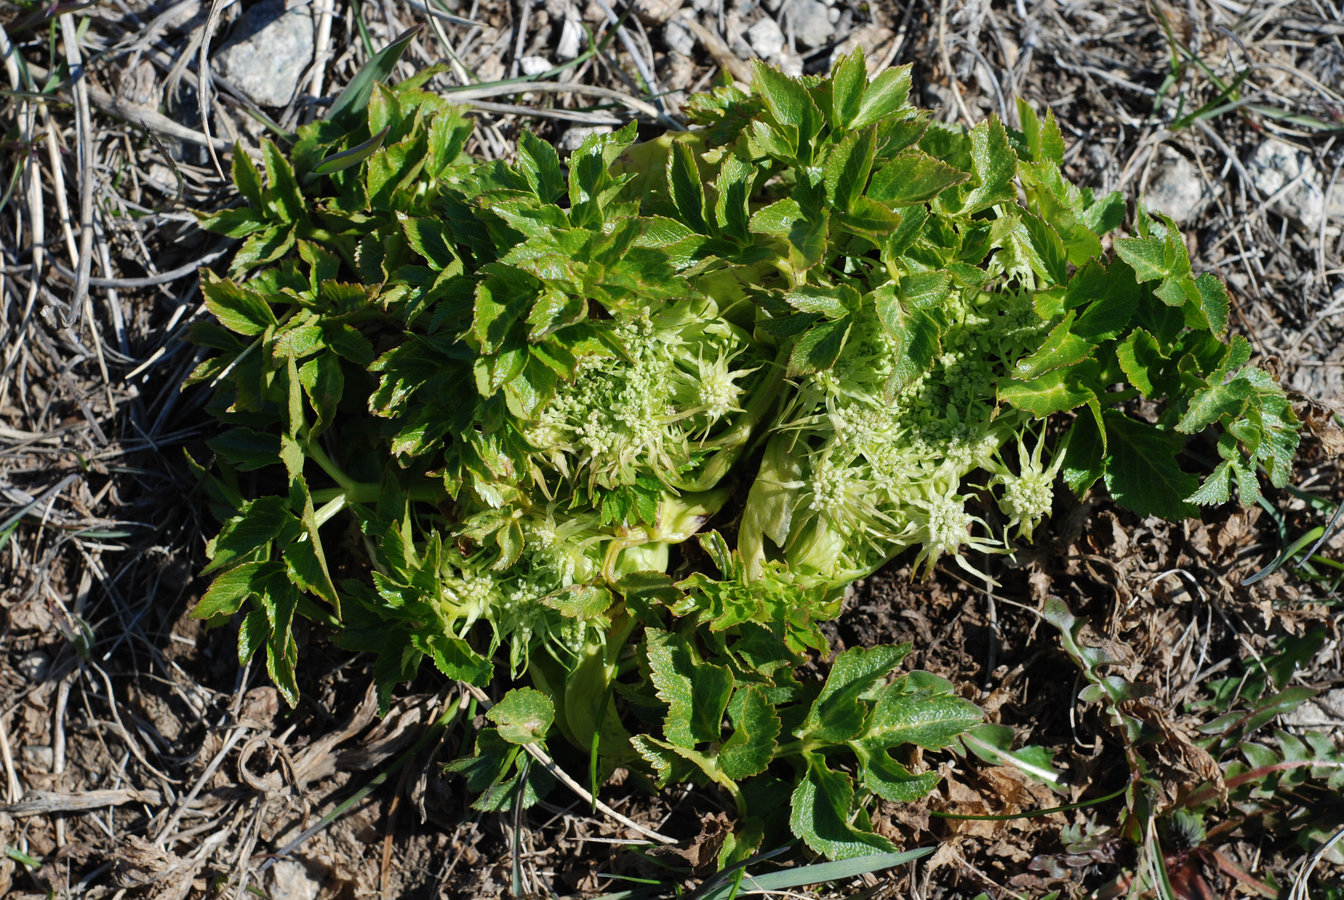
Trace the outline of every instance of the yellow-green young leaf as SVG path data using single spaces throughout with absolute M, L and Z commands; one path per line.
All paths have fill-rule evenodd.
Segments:
M 536 689 L 525 687 L 512 689 L 493 707 L 486 714 L 488 719 L 498 727 L 500 737 L 512 744 L 524 744 L 542 741 L 554 720 L 555 712 L 553 703 L 549 697 Z
M 1149 332 L 1142 328 L 1135 328 L 1127 337 L 1116 346 L 1117 359 L 1128 380 L 1147 398 L 1155 394 L 1154 377 L 1161 377 L 1171 361 L 1163 356 L 1156 340 Z
M 753 87 L 765 102 L 767 108 L 778 123 L 800 129 L 804 125 L 813 104 L 804 86 L 799 81 L 756 59 L 753 63 Z
M 249 596 L 265 591 L 269 580 L 279 573 L 283 573 L 283 568 L 276 562 L 245 562 L 219 574 L 191 612 L 193 618 L 204 619 L 231 615 L 237 611 Z
M 306 218 L 304 199 L 296 179 L 293 168 L 275 144 L 268 139 L 262 138 L 262 155 L 269 184 L 269 198 L 272 203 L 272 207 L 282 222 L 289 224 L 300 222 Z
M 229 281 L 222 280 L 206 269 L 201 285 L 206 307 L 226 328 L 236 333 L 251 336 L 259 335 L 278 322 L 267 301 L 258 293 Z
M 787 238 L 796 223 L 804 215 L 798 202 L 791 198 L 785 198 L 761 208 L 752 215 L 750 221 L 750 230 L 755 233 Z
M 854 788 L 849 775 L 829 769 L 822 755 L 807 753 L 805 757 L 807 769 L 791 797 L 790 827 L 811 849 L 831 859 L 842 859 L 891 851 L 895 848 L 888 840 L 862 827 L 868 823 L 861 813 L 857 824 L 850 824 L 853 817 Z
M 906 105 L 911 85 L 911 63 L 902 66 L 885 70 L 870 82 L 864 92 L 858 113 L 849 124 L 851 128 L 856 129 L 876 123 L 901 111 Z
M 242 195 L 254 209 L 259 211 L 263 210 L 263 198 L 261 176 L 255 165 L 240 143 L 236 142 L 233 149 L 232 170 L 232 176 L 235 184 Z
M 589 584 L 577 584 L 548 595 L 542 598 L 542 603 L 569 618 L 589 620 L 604 613 L 611 605 L 613 598 L 611 591 L 604 586 Z
M 1021 98 L 1017 98 L 1017 106 L 1025 143 L 1035 163 L 1043 160 L 1062 165 L 1065 150 L 1062 135 L 1051 110 L 1047 109 L 1045 121 L 1042 122 L 1030 104 Z
M 966 181 L 970 175 L 918 149 L 911 148 L 902 151 L 880 165 L 873 177 L 867 193 L 867 197 L 892 207 L 898 207 L 931 201 L 947 188 Z
M 852 54 L 843 55 L 836 60 L 832 70 L 831 81 L 831 120 L 833 128 L 842 132 L 849 127 L 858 116 L 867 84 L 867 75 L 864 55 L 861 47 L 857 47 Z
M 872 167 L 875 149 L 875 132 L 871 127 L 850 134 L 831 150 L 824 165 L 824 176 L 827 195 L 836 211 L 849 212 L 854 206 L 856 199 L 864 193 Z
M 962 210 L 966 214 L 971 214 L 998 204 L 1015 204 L 1017 194 L 1014 178 L 1016 172 L 1017 158 L 1009 143 L 1003 125 L 996 116 L 972 128 L 970 136 L 972 147 L 971 154 L 974 172 L 978 183 L 967 195 Z

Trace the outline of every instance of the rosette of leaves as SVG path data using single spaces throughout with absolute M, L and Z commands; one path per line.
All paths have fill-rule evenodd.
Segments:
M 1296 444 L 1296 421 L 1279 387 L 1249 360 L 1249 344 L 1225 336 L 1228 298 L 1216 278 L 1194 275 L 1175 227 L 1142 214 L 1108 260 L 1100 238 L 1122 222 L 1124 205 L 1065 182 L 1060 129 L 1022 107 L 1020 132 L 994 119 L 967 130 L 936 124 L 908 102 L 909 68 L 868 76 L 857 51 L 826 76 L 795 79 L 759 65 L 748 91 L 728 86 L 691 102 L 695 129 L 636 145 L 634 125 L 590 139 L 564 162 L 548 143 L 523 131 L 514 163 L 468 157 L 469 121 L 415 78 L 303 129 L 288 156 L 266 141 L 260 170 L 239 150 L 232 165 L 244 205 L 202 217 L 203 227 L 243 240 L 226 276 L 203 275 L 208 320 L 193 331 L 207 355 L 192 380 L 213 387 L 211 409 L 224 426 L 201 473 L 223 526 L 207 548 L 212 582 L 195 613 L 209 619 L 240 615 L 239 659 L 259 654 L 288 702 L 299 701 L 295 615 L 327 625 L 342 645 L 372 653 L 382 701 L 428 659 L 445 676 L 484 686 L 499 667 L 534 691 L 505 709 L 542 710 L 535 733 L 501 729 L 478 740 L 480 763 L 458 766 L 497 808 L 534 797 L 540 783 L 516 748 L 554 733 L 594 755 L 594 773 L 643 764 L 661 781 L 700 780 L 723 788 L 744 823 L 723 860 L 741 859 L 781 820 L 818 852 L 840 857 L 888 846 L 866 823 L 870 799 L 908 800 L 931 788 L 931 775 L 907 768 L 913 749 L 945 747 L 977 717 L 946 683 L 917 672 L 890 679 L 903 651 L 884 647 L 841 655 L 824 684 L 800 682 L 796 668 L 829 651 L 818 623 L 837 615 L 843 587 L 910 547 L 925 572 L 945 557 L 974 570 L 970 554 L 1005 551 L 1050 513 L 1058 480 L 1082 493 L 1101 480 L 1116 501 L 1146 515 L 1189 516 L 1201 504 L 1258 495 L 1258 468 L 1282 485 Z M 1207 432 L 1221 462 L 1202 484 L 1179 457 L 1186 436 Z M 790 815 L 767 816 L 782 796 Z

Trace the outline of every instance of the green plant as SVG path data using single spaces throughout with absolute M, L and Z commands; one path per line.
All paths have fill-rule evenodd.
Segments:
M 551 145 L 522 132 L 514 165 L 464 156 L 470 127 L 458 111 L 421 88 L 429 73 L 391 89 L 372 83 L 366 109 L 302 128 L 289 158 L 263 144 L 264 177 L 240 151 L 232 166 L 246 206 L 203 216 L 203 227 L 244 239 L 226 279 L 206 272 L 202 291 L 217 322 L 200 322 L 194 340 L 211 352 L 193 377 L 216 388 L 210 408 L 229 428 L 212 440 L 214 475 L 200 469 L 224 525 L 207 548 L 213 580 L 195 615 L 219 620 L 241 612 L 239 659 L 260 653 L 287 701 L 297 703 L 295 615 L 329 625 L 341 645 L 373 653 L 382 700 L 428 658 L 444 675 L 483 686 L 499 667 L 521 682 L 461 769 L 491 810 L 529 802 L 543 786 L 519 747 L 557 736 L 591 753 L 594 782 L 616 765 L 649 767 L 660 782 L 692 780 L 720 786 L 740 817 L 720 862 L 743 860 L 765 837 L 774 806 L 812 849 L 835 858 L 894 849 L 868 822 L 869 799 L 914 800 L 937 778 L 912 766 L 916 748 L 943 749 L 980 718 L 946 681 L 916 671 L 892 677 L 908 647 L 853 648 L 837 657 L 823 682 L 797 676 L 800 666 L 829 652 L 820 623 L 837 615 L 845 586 L 911 547 L 923 572 L 946 559 L 978 574 L 976 554 L 1007 553 L 1050 513 L 1059 477 L 1081 495 L 1100 480 L 1118 502 L 1146 515 L 1191 516 L 1200 504 L 1258 497 L 1257 467 L 1283 484 L 1297 442 L 1295 418 L 1277 385 L 1249 362 L 1249 343 L 1224 337 L 1228 297 L 1216 277 L 1195 275 L 1173 224 L 1141 214 L 1107 262 L 1100 236 L 1120 225 L 1124 204 L 1065 182 L 1060 129 L 1023 108 L 1020 133 L 993 119 L 967 131 L 938 124 L 908 102 L 908 67 L 869 79 L 859 52 L 822 78 L 793 79 L 760 65 L 749 92 L 725 86 L 690 103 L 696 129 L 636 145 L 634 125 L 590 139 L 563 164 Z M 1222 460 L 1203 483 L 1178 461 L 1186 436 L 1208 432 Z

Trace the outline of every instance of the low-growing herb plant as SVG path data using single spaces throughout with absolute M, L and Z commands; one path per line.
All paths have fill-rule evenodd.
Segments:
M 1191 516 L 1200 505 L 1258 497 L 1258 469 L 1281 486 L 1297 446 L 1296 418 L 1273 378 L 1249 364 L 1250 344 L 1226 333 L 1228 297 L 1217 277 L 1195 274 L 1173 223 L 1139 212 L 1129 237 L 1107 237 L 1124 220 L 1124 203 L 1066 182 L 1060 128 L 1021 105 L 1019 132 L 993 118 L 968 130 L 936 123 L 909 102 L 909 67 L 869 77 L 857 51 L 825 77 L 792 78 L 759 64 L 749 91 L 727 86 L 690 101 L 694 129 L 637 144 L 635 125 L 589 139 L 568 160 L 524 130 L 514 164 L 467 157 L 468 120 L 416 78 L 393 89 L 374 84 L 366 108 L 303 127 L 289 157 L 263 144 L 264 175 L 239 151 L 233 174 L 246 205 L 203 217 L 203 227 L 244 240 L 225 278 L 206 272 L 202 290 L 216 322 L 200 322 L 194 340 L 210 352 L 192 379 L 214 387 L 212 410 L 223 424 L 207 484 L 224 525 L 208 547 L 210 585 L 195 614 L 210 619 L 241 615 L 239 659 L 260 655 L 286 700 L 298 701 L 296 615 L 327 625 L 341 645 L 373 653 L 382 701 L 427 659 L 452 680 L 517 683 L 468 759 L 455 764 L 491 810 L 531 802 L 544 787 L 518 746 L 560 737 L 593 754 L 596 771 L 642 766 L 662 782 L 696 781 L 720 786 L 740 818 L 721 861 L 743 860 L 777 820 L 829 858 L 893 849 L 868 823 L 869 800 L 912 801 L 934 786 L 916 751 L 946 748 L 981 717 L 947 682 L 920 671 L 893 676 L 908 647 L 853 648 L 837 656 L 823 681 L 799 677 L 799 667 L 829 653 L 820 623 L 837 616 L 845 587 L 908 549 L 922 573 L 947 560 L 979 574 L 987 554 L 1009 553 L 1050 514 L 1059 482 L 1081 495 L 1100 481 L 1116 502 L 1145 515 Z M 1180 456 L 1190 436 L 1204 434 L 1220 461 L 1202 481 Z

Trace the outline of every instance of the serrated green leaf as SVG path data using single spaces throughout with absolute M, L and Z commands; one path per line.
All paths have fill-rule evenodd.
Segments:
M 1047 109 L 1045 121 L 1043 123 L 1028 102 L 1021 98 L 1017 98 L 1017 107 L 1026 145 L 1033 161 L 1047 160 L 1058 165 L 1063 163 L 1065 148 L 1061 132 L 1051 110 Z
M 879 695 L 866 729 L 852 742 L 874 753 L 904 744 L 913 744 L 929 750 L 936 750 L 948 746 L 959 735 L 982 720 L 983 715 L 976 705 L 947 692 L 911 690 L 899 681 L 886 686 Z
M 1116 348 L 1117 359 L 1128 380 L 1147 397 L 1153 396 L 1156 391 L 1153 378 L 1162 374 L 1171 361 L 1164 357 L 1156 340 L 1150 333 L 1141 328 L 1135 328 Z
M 1065 440 L 1066 448 L 1064 463 L 1061 472 L 1063 479 L 1076 496 L 1081 497 L 1103 476 L 1106 453 L 1105 433 L 1103 429 L 1099 404 L 1094 400 L 1089 403 L 1088 413 L 1077 416 L 1070 428 Z
M 832 105 L 831 114 L 832 127 L 837 130 L 848 129 L 859 114 L 864 94 L 868 82 L 864 55 L 861 47 L 856 47 L 853 53 L 840 56 L 834 63 L 831 76 L 832 89 L 831 94 Z
M 518 169 L 522 172 L 533 192 L 543 203 L 553 203 L 565 192 L 565 182 L 558 155 L 554 147 L 526 129 L 519 133 Z
M 190 613 L 193 618 L 202 619 L 231 615 L 237 612 L 248 597 L 265 591 L 269 583 L 277 574 L 283 575 L 283 567 L 273 562 L 245 562 L 219 574 Z
M 1180 468 L 1175 457 L 1182 445 L 1179 436 L 1135 420 L 1109 409 L 1105 414 L 1106 432 L 1109 452 L 1104 467 L 1104 476 L 1107 488 L 1117 502 L 1140 515 L 1155 515 L 1174 521 L 1196 515 L 1196 508 L 1185 499 L 1195 493 L 1198 483 L 1197 479 Z
M 1200 506 L 1220 505 L 1227 502 L 1229 498 L 1232 472 L 1230 461 L 1224 461 L 1219 464 L 1194 493 L 1184 499 L 1190 503 Z
M 1224 283 L 1216 276 L 1210 273 L 1205 273 L 1194 280 L 1201 299 L 1201 309 L 1210 331 L 1220 336 L 1225 332 L 1230 303 Z
M 1075 312 L 1070 310 L 1061 321 L 1052 328 L 1038 349 L 1017 362 L 1013 371 L 1013 379 L 1029 382 L 1050 371 L 1073 366 L 1095 354 L 1095 345 L 1077 335 L 1074 330 Z
M 920 150 L 912 148 L 901 151 L 891 159 L 883 162 L 874 175 L 867 192 L 868 197 L 891 207 L 898 207 L 931 201 L 946 189 L 969 179 L 970 175 Z
M 838 744 L 862 733 L 870 707 L 859 699 L 895 669 L 909 651 L 910 644 L 899 645 L 879 645 L 872 648 L 857 647 L 846 651 L 837 658 L 820 693 L 811 706 L 805 720 L 796 733 L 801 739 Z
M 206 269 L 201 282 L 202 291 L 207 309 L 229 330 L 239 334 L 250 336 L 260 335 L 268 328 L 277 324 L 277 320 L 269 305 L 261 295 L 249 289 L 219 278 Z
M 831 770 L 819 754 L 805 754 L 807 768 L 791 797 L 790 828 L 814 851 L 836 860 L 871 855 L 874 851 L 889 852 L 895 849 L 888 840 L 872 832 L 850 824 L 854 795 L 853 783 L 847 774 Z
M 246 614 L 240 626 L 237 657 L 240 667 L 248 664 L 256 653 L 265 643 L 270 631 L 270 624 L 265 610 L 261 608 L 254 608 Z
M 905 65 L 884 70 L 868 84 L 859 107 L 858 113 L 849 124 L 852 129 L 863 128 L 895 115 L 905 107 L 910 92 L 912 65 Z
M 753 87 L 777 122 L 799 129 L 805 124 L 812 102 L 801 82 L 758 60 L 753 60 Z
M 874 129 L 868 128 L 848 134 L 829 153 L 824 164 L 824 178 L 827 195 L 834 209 L 843 213 L 852 210 L 858 197 L 864 193 L 872 167 L 876 147 Z
M 1095 378 L 1095 360 L 1087 359 L 1069 367 L 1050 370 L 1036 377 L 1023 380 L 1007 380 L 999 384 L 998 396 L 1000 400 L 1039 418 L 1074 409 L 1098 397 L 1092 383 Z
M 262 155 L 269 185 L 268 197 L 281 221 L 287 223 L 296 223 L 306 219 L 306 210 L 303 196 L 291 165 L 275 144 L 264 137 L 261 143 Z
M 488 684 L 493 674 L 493 664 L 473 650 L 467 642 L 457 637 L 429 630 L 412 632 L 410 636 L 412 645 L 431 659 L 439 671 L 448 678 L 481 686 Z
M 971 157 L 977 184 L 966 196 L 962 213 L 971 214 L 995 205 L 1016 203 L 1017 195 L 1014 179 L 1017 165 L 1017 158 L 1009 143 L 1003 125 L 996 116 L 974 127 L 970 134 L 972 148 Z
M 548 696 L 533 688 L 524 687 L 511 690 L 486 713 L 487 718 L 497 726 L 501 738 L 510 743 L 518 745 L 543 741 L 555 717 L 554 705 Z
M 260 211 L 264 209 L 263 189 L 259 172 L 240 142 L 235 142 L 231 167 L 232 178 L 239 192 L 254 210 Z
M 843 349 L 851 324 L 851 318 L 847 315 L 833 320 L 820 321 L 800 337 L 795 343 L 789 359 L 788 376 L 811 374 L 829 369 L 834 365 Z
M 897 762 L 884 752 L 878 752 L 869 756 L 861 755 L 860 777 L 865 788 L 885 800 L 905 803 L 914 802 L 925 796 L 937 786 L 939 779 L 938 772 L 911 773 L 904 765 Z
M 271 465 L 280 465 L 279 453 L 280 445 L 278 436 L 248 428 L 233 428 L 206 442 L 208 447 L 235 468 L 241 471 L 251 471 Z
M 773 758 L 781 728 L 781 722 L 773 707 L 760 687 L 749 685 L 740 689 L 730 706 L 732 713 L 733 732 L 719 749 L 718 763 L 726 777 L 736 780 L 747 778 L 763 772 Z
M 707 663 L 696 658 L 688 641 L 680 635 L 654 629 L 647 632 L 646 644 L 651 676 L 658 695 L 669 707 L 664 724 L 664 734 L 671 743 L 684 748 L 693 748 L 697 743 L 719 741 L 721 734 L 723 717 L 735 679 L 728 668 Z
M 1021 223 L 1028 237 L 1033 253 L 1033 259 L 1039 267 L 1039 274 L 1049 279 L 1050 284 L 1063 284 L 1067 277 L 1068 258 L 1063 242 L 1058 233 L 1053 227 L 1038 216 L 1028 211 L 1020 211 Z
M 237 515 L 225 522 L 219 534 L 206 549 L 211 561 L 201 572 L 205 574 L 231 565 L 274 541 L 283 545 L 298 535 L 299 521 L 290 510 L 286 499 L 278 496 L 266 496 L 244 504 Z
M 667 164 L 667 178 L 671 197 L 684 222 L 698 233 L 709 234 L 705 216 L 705 197 L 703 183 L 693 151 L 684 143 L 675 143 L 669 152 Z

